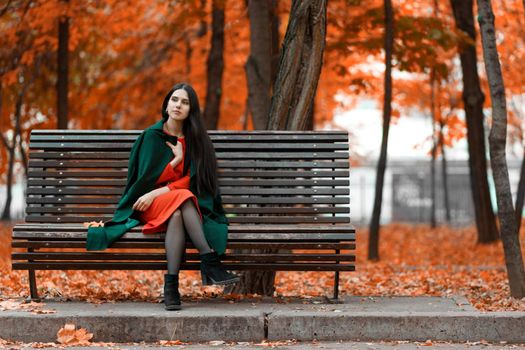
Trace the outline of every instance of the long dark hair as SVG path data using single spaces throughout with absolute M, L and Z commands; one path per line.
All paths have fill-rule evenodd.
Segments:
M 186 83 L 178 83 L 172 87 L 165 97 L 162 106 L 162 117 L 165 123 L 168 120 L 169 116 L 166 110 L 170 98 L 174 91 L 180 89 L 184 89 L 187 93 L 189 97 L 190 109 L 188 117 L 184 120 L 182 129 L 186 142 L 186 155 L 184 159 L 184 163 L 183 174 L 186 174 L 189 169 L 190 158 L 195 166 L 197 195 L 207 193 L 215 196 L 218 194 L 217 165 L 215 150 L 202 119 L 199 101 L 196 93 L 192 86 Z

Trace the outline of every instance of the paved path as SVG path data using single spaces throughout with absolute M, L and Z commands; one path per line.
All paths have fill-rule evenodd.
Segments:
M 425 341 L 429 339 L 434 341 L 471 342 L 481 341 L 519 343 L 525 343 L 525 312 L 481 312 L 476 310 L 462 297 L 449 298 L 431 297 L 345 297 L 340 304 L 326 303 L 324 299 L 292 300 L 287 303 L 278 303 L 271 299 L 259 302 L 242 301 L 233 303 L 220 299 L 212 299 L 196 302 L 183 302 L 183 311 L 166 311 L 161 303 L 126 302 L 118 303 L 93 304 L 82 302 L 64 302 L 45 300 L 42 310 L 55 310 L 50 313 L 38 313 L 21 310 L 0 310 L 0 338 L 12 340 L 50 342 L 56 341 L 57 331 L 67 323 L 72 323 L 94 334 L 92 341 L 119 342 L 155 342 L 159 340 L 177 340 L 195 342 L 215 340 L 243 342 L 277 341 L 294 339 L 301 341 L 373 341 L 390 340 Z
M 246 350 L 259 350 L 267 348 L 285 350 L 308 350 L 312 349 L 333 350 L 392 350 L 396 349 L 403 350 L 428 349 L 474 350 L 525 349 L 525 344 L 507 344 L 451 343 L 435 342 L 431 345 L 423 342 L 362 342 L 340 341 L 338 342 L 300 342 L 293 344 L 270 345 L 263 343 L 223 343 L 217 342 L 213 343 L 187 344 L 176 346 L 162 346 L 143 343 L 141 344 L 118 344 L 101 346 L 75 347 L 72 349 L 79 350 L 91 350 L 98 349 L 102 350 L 111 349 L 131 350 L 150 349 L 155 350 L 166 349 L 181 349 L 198 350 L 211 349 L 218 350 L 223 349 Z M 17 347 L 17 349 L 41 349 L 42 347 L 32 347 L 28 345 L 24 347 Z

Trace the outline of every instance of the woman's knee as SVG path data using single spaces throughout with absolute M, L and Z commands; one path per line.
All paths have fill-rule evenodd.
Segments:
M 182 214 L 180 209 L 178 209 L 174 211 L 170 218 L 170 220 L 182 220 Z
M 189 198 L 187 199 L 183 202 L 181 207 L 183 208 L 187 208 L 189 207 L 194 208 L 195 206 L 193 201 L 192 198 Z
M 178 208 L 171 216 L 168 221 L 168 226 L 166 232 L 166 237 L 169 235 L 174 234 L 178 234 L 180 230 L 180 229 L 183 225 L 183 220 L 181 212 Z

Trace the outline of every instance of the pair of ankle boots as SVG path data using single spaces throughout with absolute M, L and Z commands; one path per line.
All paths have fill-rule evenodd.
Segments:
M 223 266 L 219 259 L 218 255 L 214 250 L 212 252 L 200 255 L 201 260 L 200 267 L 202 282 L 203 285 L 221 284 L 222 285 L 239 282 L 240 278 L 236 275 L 227 271 Z M 164 301 L 166 310 L 180 310 L 181 308 L 180 294 L 178 289 L 179 285 L 179 274 L 164 274 Z

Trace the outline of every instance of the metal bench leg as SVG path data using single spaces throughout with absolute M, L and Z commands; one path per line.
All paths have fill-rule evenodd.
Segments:
M 334 300 L 338 300 L 339 288 L 339 271 L 335 271 L 334 280 L 334 289 L 333 298 Z
M 27 301 L 29 302 L 31 301 L 40 302 L 41 300 L 38 295 L 36 280 L 35 270 L 29 268 L 28 272 L 29 276 L 30 296 Z M 27 248 L 28 252 L 34 252 L 34 248 Z M 32 262 L 34 260 L 29 259 L 28 262 Z
M 29 274 L 30 295 L 30 301 L 40 302 L 41 300 L 38 295 L 37 287 L 36 282 L 35 270 L 28 270 Z
M 332 299 L 328 298 L 327 299 L 328 302 L 338 304 L 342 303 L 344 302 L 339 299 L 339 271 L 335 271 L 334 274 L 334 284 L 333 297 Z M 335 253 L 339 255 L 340 251 L 339 249 L 335 249 Z M 339 263 L 339 261 L 336 262 Z
M 327 302 L 333 304 L 341 304 L 344 302 L 340 299 L 339 298 L 339 271 L 335 271 L 334 278 L 334 283 L 333 298 L 329 298 L 328 296 L 325 296 Z

